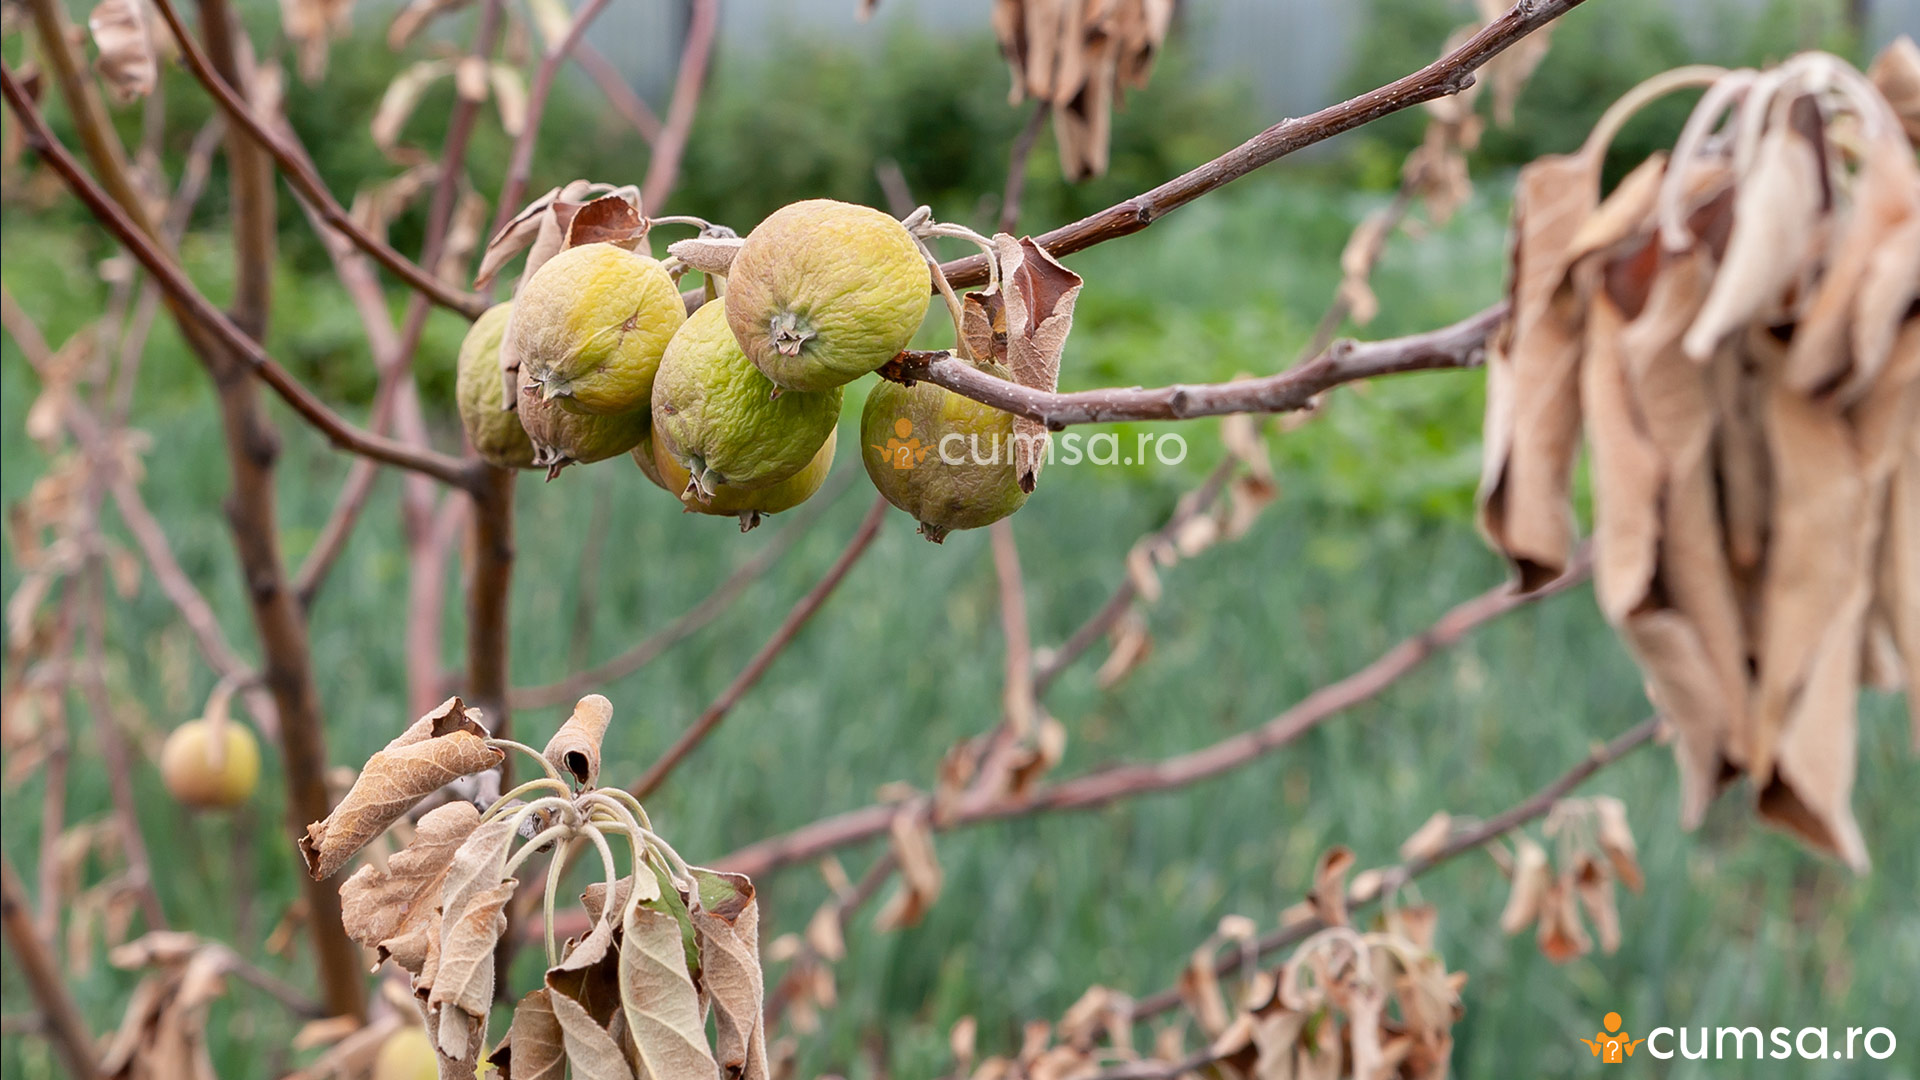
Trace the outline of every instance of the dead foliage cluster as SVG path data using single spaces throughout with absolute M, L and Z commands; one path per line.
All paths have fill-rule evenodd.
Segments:
M 1603 954 L 1612 955 L 1623 940 L 1614 886 L 1623 885 L 1636 894 L 1645 886 L 1634 837 L 1629 827 L 1624 804 L 1617 798 L 1600 796 L 1560 801 L 1550 812 L 1542 829 L 1553 851 L 1521 832 L 1513 838 L 1511 849 L 1500 844 L 1489 848 L 1511 880 L 1511 889 L 1499 923 L 1509 936 L 1533 927 L 1541 953 L 1556 963 L 1565 963 L 1591 953 L 1596 945 Z
M 1491 354 L 1480 524 L 1530 589 L 1561 573 L 1573 548 L 1575 461 L 1583 435 L 1591 460 L 1597 600 L 1644 673 L 1649 696 L 1670 725 L 1689 827 L 1732 780 L 1749 778 L 1759 816 L 1863 871 L 1869 856 L 1851 809 L 1859 684 L 1898 685 L 1920 671 L 1920 400 L 1920 179 L 1912 133 L 1920 113 L 1920 52 L 1905 38 L 1880 57 L 1870 78 L 1829 54 L 1803 54 L 1770 71 L 1681 69 L 1623 98 L 1578 153 L 1541 159 L 1523 171 L 1516 190 L 1510 320 Z M 1637 106 L 1672 88 L 1708 85 L 1672 152 L 1650 157 L 1602 198 L 1601 169 L 1610 134 Z M 1920 738 L 1920 696 L 1907 695 Z

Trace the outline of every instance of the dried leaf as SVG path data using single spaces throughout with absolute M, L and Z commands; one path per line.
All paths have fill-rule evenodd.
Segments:
M 557 771 L 572 776 L 580 788 L 593 788 L 597 783 L 601 757 L 601 744 L 612 717 L 612 705 L 606 697 L 592 693 L 579 699 L 572 713 L 549 741 L 543 751 L 543 756 Z
M 702 960 L 701 985 L 712 1002 L 715 1015 L 715 1057 L 725 1080 L 769 1080 L 771 1075 L 765 1039 L 763 978 L 758 949 L 758 910 L 753 885 L 745 876 L 698 871 L 704 882 L 710 878 L 726 886 L 727 900 L 690 913 Z
M 1444 811 L 1437 811 L 1399 847 L 1399 854 L 1402 860 L 1410 862 L 1426 859 L 1443 849 L 1452 831 L 1452 816 Z
M 549 999 L 553 1013 L 562 1031 L 566 1062 L 575 1080 L 632 1080 L 635 1074 L 620 1046 L 605 1027 L 601 1026 L 578 1002 L 563 994 L 550 994 Z
M 643 1073 L 651 1077 L 684 1077 L 694 1080 L 717 1077 L 718 1069 L 707 1043 L 698 994 L 688 970 L 680 923 L 671 915 L 644 904 L 634 904 L 626 913 L 619 959 L 619 983 L 624 1019 L 640 1055 Z
M 667 246 L 669 254 L 678 259 L 690 269 L 704 274 L 723 277 L 729 272 L 733 259 L 745 241 L 738 238 L 701 236 L 677 241 Z
M 405 69 L 389 83 L 371 121 L 370 130 L 375 145 L 391 156 L 395 155 L 399 133 L 413 113 L 428 88 L 435 82 L 451 73 L 453 66 L 445 60 L 428 60 L 414 63 Z
M 509 1033 L 487 1059 L 499 1070 L 500 1080 L 565 1080 L 567 1061 L 563 1032 L 550 998 L 550 991 L 543 987 L 526 994 L 515 1007 Z
M 900 865 L 901 884 L 876 918 L 876 926 L 883 931 L 914 926 L 938 898 L 943 887 L 943 874 L 934 846 L 931 833 L 923 817 L 910 807 L 895 814 L 890 825 L 892 849 Z
M 1580 906 L 1593 924 L 1601 952 L 1609 956 L 1617 951 L 1621 942 L 1621 927 L 1613 889 L 1613 879 L 1604 866 L 1584 853 L 1578 859 L 1572 878 Z
M 102 0 L 92 10 L 88 18 L 88 27 L 98 52 L 95 66 L 113 99 L 121 105 L 143 97 L 153 90 L 157 80 L 157 67 L 152 40 L 141 0 Z
M 443 882 L 454 855 L 479 824 L 479 811 L 470 803 L 462 801 L 441 805 L 421 818 L 413 838 L 406 848 L 387 859 L 385 867 L 363 866 L 341 885 L 342 917 L 347 934 L 363 946 L 375 949 L 381 962 L 391 957 L 397 965 L 413 974 L 419 975 L 432 943 L 439 937 L 439 901 Z
M 1512 561 L 1523 589 L 1536 589 L 1565 571 L 1574 532 L 1570 503 L 1573 463 L 1580 432 L 1579 365 L 1583 317 L 1581 300 L 1566 284 L 1567 252 L 1582 223 L 1598 207 L 1599 155 L 1542 158 L 1523 169 L 1515 189 L 1510 320 L 1501 337 L 1489 351 L 1484 463 L 1480 489 L 1480 524 L 1492 544 Z
M 353 0 L 281 0 L 282 30 L 297 46 L 299 71 L 304 82 L 313 83 L 325 75 L 330 39 L 345 35 L 351 26 Z
M 311 875 L 317 880 L 332 876 L 361 848 L 428 795 L 453 780 L 498 766 L 505 754 L 484 744 L 488 733 L 478 722 L 478 710 L 468 710 L 457 696 L 421 718 L 369 760 L 347 794 L 324 821 L 310 824 L 298 843 Z
M 1006 329 L 1006 356 L 1015 381 L 1022 386 L 1052 392 L 1057 388 L 1061 356 L 1072 325 L 1073 309 L 1084 281 L 1030 239 L 1017 239 L 1005 233 L 994 237 L 994 257 L 999 262 Z M 1044 462 L 1049 436 L 1044 425 L 1022 417 L 1014 417 L 1015 462 L 1021 488 L 1031 493 Z
M 519 882 L 513 879 L 499 880 L 496 868 L 494 884 L 444 898 L 441 931 L 431 989 L 426 1000 L 430 1010 L 439 1016 L 434 1042 L 441 1053 L 460 1061 L 478 1054 L 480 1047 L 473 1033 L 484 1039 L 485 1023 L 493 999 L 495 975 L 495 947 L 508 926 L 504 908 L 512 898 Z
M 1329 927 L 1343 927 L 1348 925 L 1347 898 L 1345 878 L 1356 862 L 1355 854 L 1346 846 L 1334 846 L 1322 854 L 1316 865 L 1313 888 L 1308 897 L 1320 922 Z
M 1548 887 L 1542 899 L 1536 942 L 1541 952 L 1551 963 L 1564 964 L 1592 951 L 1592 941 L 1580 919 L 1575 892 L 1571 881 L 1563 878 L 1554 880 Z
M 634 203 L 615 195 L 606 195 L 581 205 L 568 223 L 564 247 L 571 248 L 593 243 L 609 243 L 629 251 L 636 251 L 644 244 L 648 230 L 647 223 Z
M 1180 975 L 1176 989 L 1183 1004 L 1209 1039 L 1215 1038 L 1225 1031 L 1231 1019 L 1216 971 L 1213 941 L 1209 941 L 1194 951 Z
M 1875 59 L 1867 74 L 1899 118 L 1910 143 L 1920 148 L 1920 48 L 1910 35 L 1902 34 L 1887 45 Z
M 1516 934 L 1539 919 L 1551 880 L 1546 852 L 1540 845 L 1525 835 L 1516 836 L 1509 897 L 1500 918 L 1500 928 L 1508 935 Z
M 1340 262 L 1343 276 L 1336 294 L 1336 302 L 1342 305 L 1355 325 L 1364 327 L 1378 314 L 1379 306 L 1377 298 L 1370 286 L 1370 275 L 1383 250 L 1391 229 L 1391 218 L 1387 211 L 1376 211 L 1368 216 L 1353 230 L 1341 255 Z
M 504 133 L 511 137 L 519 137 L 528 119 L 527 88 L 518 70 L 504 63 L 494 62 L 487 69 L 488 79 Z
M 1740 177 L 1734 201 L 1732 230 L 1713 287 L 1683 343 L 1688 355 L 1704 362 L 1721 343 L 1740 328 L 1759 321 L 1774 321 L 1786 313 L 1788 291 L 1803 280 L 1816 249 L 1826 185 L 1820 149 L 1795 124 L 1781 123 L 1762 135 L 1752 166 Z M 1817 109 L 1809 99 L 1802 99 L 1807 108 Z

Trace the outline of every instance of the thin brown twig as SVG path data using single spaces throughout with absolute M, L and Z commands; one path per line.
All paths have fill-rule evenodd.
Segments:
M 89 211 L 130 251 L 162 288 L 184 322 L 206 330 L 273 389 L 300 415 L 341 449 L 426 474 L 454 487 L 466 487 L 475 482 L 465 463 L 459 459 L 375 435 L 353 426 L 324 404 L 198 290 L 156 242 L 78 164 L 49 128 L 10 66 L 0 63 L 0 88 L 25 130 L 25 141 L 58 173 Z
M 332 227 L 418 292 L 436 303 L 474 319 L 489 306 L 486 297 L 460 291 L 440 280 L 427 266 L 416 264 L 362 227 L 331 193 L 306 156 L 269 128 L 216 69 L 184 22 L 171 0 L 154 0 L 179 47 L 183 61 L 224 112 L 271 156 L 296 192 Z
M 827 573 L 791 609 L 779 627 L 734 680 L 673 743 L 631 789 L 636 798 L 644 799 L 660 786 L 680 762 L 711 733 L 752 686 L 756 684 L 784 648 L 794 640 L 803 626 L 821 607 L 874 541 L 890 505 L 877 496 L 849 543 Z
M 1112 767 L 1037 788 L 1024 797 L 966 801 L 940 824 L 952 828 L 1038 813 L 1089 809 L 1122 799 L 1181 788 L 1235 770 L 1289 744 L 1339 713 L 1374 697 L 1473 630 L 1521 606 L 1566 589 L 1584 579 L 1589 570 L 1583 556 L 1561 579 L 1534 593 L 1520 594 L 1503 584 L 1453 608 L 1427 629 L 1405 640 L 1353 674 L 1318 689 L 1262 725 L 1197 750 L 1154 762 Z M 888 802 L 840 813 L 743 847 L 714 862 L 715 867 L 757 878 L 788 865 L 885 834 L 898 807 Z
M 229 201 L 235 257 L 234 296 L 230 312 L 237 326 L 255 339 L 264 341 L 271 304 L 277 236 L 273 163 L 261 147 L 235 124 L 226 127 L 226 151 L 229 179 Z M 239 28 L 227 0 L 198 0 L 206 51 L 217 74 L 244 105 L 253 92 L 244 63 L 251 63 L 236 40 Z
M 1347 904 L 1357 908 L 1377 901 L 1414 879 L 1468 851 L 1475 850 L 1548 813 L 1554 805 L 1597 772 L 1653 740 L 1662 722 L 1658 716 L 1648 718 L 1606 743 L 1595 746 L 1579 763 L 1523 801 L 1454 835 L 1434 853 L 1389 867 L 1378 876 L 1376 886 L 1347 895 Z M 1216 961 L 1216 975 L 1224 977 L 1236 972 L 1251 955 L 1262 956 L 1303 940 L 1324 926 L 1315 918 L 1274 929 L 1258 938 L 1253 949 L 1224 951 Z M 1131 1010 L 1132 1021 L 1140 1022 L 1179 1006 L 1178 990 L 1169 989 L 1138 999 Z
M 1057 258 L 1142 230 L 1174 210 L 1280 158 L 1403 109 L 1462 91 L 1473 83 L 1475 71 L 1504 50 L 1579 5 L 1584 0 L 1523 0 L 1437 61 L 1398 80 L 1302 118 L 1281 121 L 1228 152 L 1153 189 L 1036 238 L 1036 242 Z M 943 264 L 946 278 L 954 288 L 977 286 L 989 280 L 986 256 L 979 253 Z
M 44 1022 L 46 1033 L 73 1078 L 90 1078 L 97 1075 L 98 1058 L 90 1031 L 44 940 L 36 930 L 31 905 L 10 858 L 0 852 L 0 926 L 10 950 Z
M 681 162 L 706 79 L 706 72 L 718 26 L 718 0 L 693 0 L 681 57 L 664 123 L 657 138 L 653 140 L 648 169 L 642 185 L 642 206 L 647 213 L 657 214 L 664 206 L 678 178 Z
M 580 42 L 587 27 L 607 6 L 608 0 L 588 0 L 572 17 L 565 35 L 542 56 L 528 93 L 525 118 L 513 146 L 489 236 L 497 234 L 521 207 L 531 173 L 533 155 L 543 123 L 545 110 L 554 80 Z
M 847 471 L 816 497 L 795 521 L 780 531 L 767 546 L 739 566 L 708 595 L 677 618 L 617 656 L 551 684 L 513 689 L 509 694 L 509 704 L 516 709 L 533 709 L 568 705 L 584 695 L 642 669 L 668 649 L 705 627 L 732 605 L 754 581 L 763 575 L 805 535 L 823 516 L 840 495 L 852 487 L 855 474 Z
M 1450 326 L 1405 337 L 1366 342 L 1339 341 L 1315 359 L 1266 377 L 1221 383 L 1178 384 L 1157 388 L 1113 388 L 1061 393 L 1026 387 L 980 370 L 944 352 L 906 351 L 879 370 L 882 377 L 907 383 L 924 380 L 1056 430 L 1072 425 L 1127 420 L 1183 420 L 1236 413 L 1273 413 L 1309 408 L 1316 396 L 1338 385 L 1391 374 L 1478 367 L 1483 361 L 1487 338 L 1506 317 L 1506 304 L 1502 302 Z

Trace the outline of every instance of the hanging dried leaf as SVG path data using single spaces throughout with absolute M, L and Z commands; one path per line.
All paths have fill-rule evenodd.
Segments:
M 1370 275 L 1378 261 L 1390 234 L 1391 218 L 1387 211 L 1376 211 L 1368 215 L 1351 233 L 1339 260 L 1343 276 L 1336 294 L 1336 303 L 1345 308 L 1348 317 L 1357 326 L 1366 326 L 1378 314 L 1379 306 L 1378 300 L 1370 285 Z
M 1075 180 L 1105 172 L 1112 110 L 1124 89 L 1145 87 L 1172 20 L 1175 0 L 1106 0 L 1082 5 L 1061 0 L 995 0 L 990 21 L 1011 72 L 1010 105 L 1030 96 L 1052 106 L 1064 175 Z
M 591 694 L 579 699 L 571 715 L 549 741 L 543 751 L 543 756 L 557 770 L 572 777 L 581 788 L 593 788 L 597 783 L 600 765 L 601 745 L 612 717 L 612 704 L 603 695 Z
M 457 1060 L 467 1060 L 479 1054 L 494 993 L 496 945 L 508 926 L 504 908 L 512 898 L 519 882 L 508 878 L 443 900 L 441 932 L 431 990 L 427 999 L 430 1012 L 439 1015 L 434 1041 L 441 1053 Z
M 324 821 L 310 824 L 298 845 L 315 880 L 334 875 L 365 844 L 383 832 L 422 799 L 453 780 L 498 766 L 505 754 L 484 744 L 488 733 L 478 722 L 478 711 L 467 709 L 457 696 L 421 718 L 369 760 L 347 794 Z
M 141 0 L 102 0 L 92 10 L 88 18 L 88 26 L 98 53 L 95 66 L 114 101 L 125 104 L 143 97 L 152 91 L 157 81 L 157 67 L 152 39 Z
M 1509 897 L 1500 918 L 1500 928 L 1508 935 L 1516 934 L 1539 919 L 1551 881 L 1546 852 L 1540 845 L 1524 834 L 1516 837 Z
M 729 1080 L 771 1080 L 765 1036 L 763 978 L 758 949 L 758 909 L 753 884 L 745 876 L 695 870 L 702 883 L 703 908 L 690 914 L 702 961 L 700 985 L 713 1004 L 715 1016 L 715 1054 L 722 1076 Z M 724 893 L 716 903 L 706 903 L 709 883 L 724 886 Z
M 1480 490 L 1480 525 L 1492 543 L 1513 562 L 1522 589 L 1535 589 L 1563 573 L 1571 552 L 1574 529 L 1569 502 L 1574 457 L 1580 432 L 1579 360 L 1583 319 L 1579 295 L 1566 285 L 1567 252 L 1583 221 L 1598 207 L 1599 155 L 1542 158 L 1522 170 L 1515 191 L 1509 323 L 1489 352 L 1484 464 Z
M 1451 833 L 1453 824 L 1451 815 L 1444 811 L 1437 811 L 1399 847 L 1399 854 L 1402 860 L 1409 862 L 1423 860 L 1435 854 L 1444 847 Z
M 1644 888 L 1644 877 L 1638 862 L 1636 842 L 1628 822 L 1625 804 L 1617 798 L 1609 796 L 1597 796 L 1591 800 L 1596 818 L 1596 841 L 1609 863 L 1615 876 L 1631 891 L 1637 893 Z
M 487 69 L 488 79 L 503 131 L 509 137 L 517 137 L 522 133 L 528 118 L 527 88 L 518 70 L 510 65 L 494 61 Z
M 399 159 L 406 157 L 425 158 L 424 154 L 415 150 L 409 155 L 400 154 L 397 144 L 398 136 L 429 87 L 452 72 L 452 64 L 444 60 L 428 60 L 414 63 L 405 69 L 389 83 L 370 123 L 370 132 L 375 145 L 390 156 Z
M 1920 50 L 1912 36 L 1903 34 L 1889 43 L 1875 59 L 1868 72 L 1869 78 L 1899 117 L 1908 141 L 1920 148 Z
M 437 807 L 422 817 L 408 847 L 387 859 L 385 867 L 364 865 L 340 886 L 343 924 L 350 937 L 366 947 L 375 949 L 380 962 L 389 959 L 412 974 L 419 974 L 433 943 L 439 936 L 439 901 L 443 882 L 454 855 L 479 824 L 479 811 L 470 803 L 460 801 Z
M 303 81 L 310 84 L 319 80 L 326 72 L 330 41 L 346 34 L 351 27 L 353 0 L 280 0 L 283 33 L 297 46 L 298 68 Z
M 890 825 L 892 850 L 900 865 L 900 885 L 876 918 L 876 926 L 883 931 L 909 927 L 917 924 L 942 892 L 943 873 L 935 851 L 931 833 L 923 817 L 915 809 L 907 808 L 895 814 Z
M 1335 846 L 1323 853 L 1317 863 L 1314 875 L 1314 885 L 1308 897 L 1320 922 L 1328 927 L 1343 927 L 1348 924 L 1347 905 L 1346 876 L 1357 861 L 1353 852 L 1345 846 Z
M 701 1005 L 689 971 L 680 922 L 671 915 L 644 904 L 634 904 L 625 915 L 619 958 L 619 985 L 624 1019 L 640 1056 L 643 1072 L 650 1077 L 684 1077 L 694 1080 L 717 1077 L 718 1069 L 706 1041 Z
M 562 1029 L 550 999 L 550 991 L 543 987 L 526 994 L 515 1007 L 509 1033 L 487 1059 L 499 1072 L 501 1080 L 565 1080 L 568 1065 Z
M 1581 908 L 1593 924 L 1601 952 L 1609 956 L 1617 951 L 1621 943 L 1620 919 L 1615 901 L 1613 880 L 1604 865 L 1583 852 L 1577 859 L 1572 875 L 1573 885 Z
M 635 1074 L 620 1046 L 608 1031 L 574 999 L 562 994 L 552 994 L 548 999 L 562 1032 L 566 1061 L 572 1076 L 579 1080 L 633 1080 Z
M 1006 357 L 1015 381 L 1022 386 L 1052 392 L 1057 388 L 1061 356 L 1072 325 L 1073 309 L 1084 279 L 1067 269 L 1030 239 L 1017 239 L 1005 233 L 994 236 L 995 256 L 999 264 L 1006 333 Z M 1015 465 L 1021 488 L 1031 493 L 1044 462 L 1050 436 L 1044 425 L 1023 417 L 1014 417 Z M 992 311 L 982 311 L 991 327 Z
M 1552 880 L 1543 896 L 1536 938 L 1540 951 L 1551 963 L 1564 964 L 1592 951 L 1592 941 L 1580 917 L 1575 890 L 1571 880 L 1562 877 Z
M 1761 137 L 1754 161 L 1739 183 L 1725 257 L 1703 308 L 1683 341 L 1688 355 L 1705 361 L 1724 340 L 1738 329 L 1756 321 L 1776 321 L 1787 313 L 1788 291 L 1802 283 L 1815 250 L 1828 192 L 1821 152 L 1799 123 L 1780 123 Z M 1791 111 L 1819 113 L 1811 98 L 1801 98 Z

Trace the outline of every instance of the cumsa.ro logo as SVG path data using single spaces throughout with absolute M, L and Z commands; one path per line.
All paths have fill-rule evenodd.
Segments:
M 1579 1039 L 1601 1063 L 1620 1064 L 1644 1047 L 1646 1054 L 1656 1059 L 1723 1060 L 1765 1059 L 1846 1060 L 1862 1055 L 1876 1061 L 1889 1059 L 1897 1048 L 1897 1037 L 1887 1027 L 1846 1027 L 1843 1035 L 1829 1039 L 1829 1028 L 1805 1026 L 1797 1031 L 1782 1026 L 1765 1031 L 1757 1027 L 1655 1027 L 1642 1039 L 1631 1039 L 1618 1012 L 1608 1012 L 1603 1019 L 1603 1029 L 1592 1038 Z
M 1604 1030 L 1596 1033 L 1595 1039 L 1580 1039 L 1603 1063 L 1617 1064 L 1632 1056 L 1645 1039 L 1634 1040 L 1621 1028 L 1622 1020 L 1618 1012 L 1608 1012 L 1603 1019 Z
M 896 470 L 910 470 L 923 461 L 932 448 L 913 435 L 913 424 L 906 416 L 895 420 L 894 433 L 884 445 L 875 444 L 872 448 L 881 453 Z

